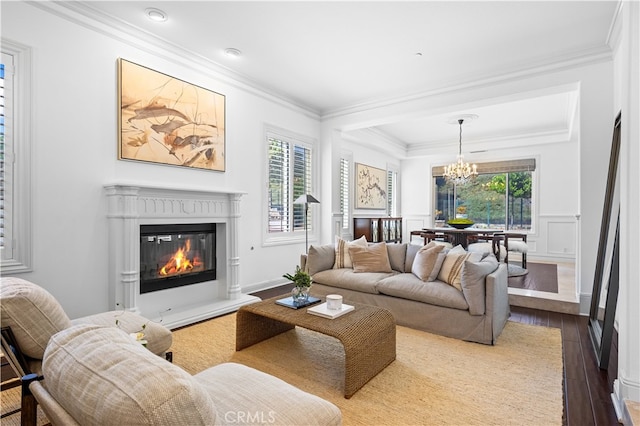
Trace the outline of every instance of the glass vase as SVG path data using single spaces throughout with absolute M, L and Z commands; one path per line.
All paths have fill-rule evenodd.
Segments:
M 293 288 L 291 293 L 292 297 L 294 303 L 297 304 L 301 305 L 307 302 L 309 297 L 309 293 L 310 287 L 297 287 L 297 286 Z

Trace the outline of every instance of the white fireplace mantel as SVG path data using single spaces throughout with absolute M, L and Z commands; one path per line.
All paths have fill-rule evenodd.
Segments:
M 169 328 L 174 328 L 237 310 L 242 305 L 255 302 L 260 299 L 242 293 L 239 283 L 238 226 L 240 215 L 240 200 L 244 193 L 236 191 L 214 191 L 155 187 L 130 184 L 105 185 L 107 200 L 107 214 L 109 225 L 109 303 L 112 309 L 123 309 L 139 313 L 153 320 L 160 321 Z M 155 224 L 185 224 L 190 223 L 215 223 L 217 227 L 217 280 L 140 295 L 140 225 Z

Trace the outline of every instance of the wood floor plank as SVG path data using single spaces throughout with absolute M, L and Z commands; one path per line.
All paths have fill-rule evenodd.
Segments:
M 568 409 L 566 415 L 567 426 L 588 426 L 595 425 L 592 412 L 591 401 L 588 397 L 588 392 L 582 391 L 586 389 L 586 383 L 583 381 L 572 379 L 566 379 L 565 397 L 567 400 L 567 405 Z

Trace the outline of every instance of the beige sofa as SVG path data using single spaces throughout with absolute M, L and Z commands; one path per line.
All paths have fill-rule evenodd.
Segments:
M 42 367 L 44 380 L 33 381 L 24 387 L 31 391 L 52 424 L 77 425 L 232 425 L 255 424 L 290 425 L 296 424 L 317 425 L 341 425 L 341 412 L 334 404 L 305 392 L 277 378 L 240 364 L 228 363 L 217 365 L 192 376 L 177 366 L 155 355 L 117 328 L 91 325 L 75 325 L 52 336 L 45 350 Z
M 313 282 L 311 294 L 315 296 L 325 296 L 329 294 L 341 294 L 346 302 L 370 304 L 388 309 L 395 317 L 397 324 L 449 337 L 486 344 L 495 344 L 510 314 L 508 298 L 507 266 L 491 256 L 465 252 L 461 247 L 450 249 L 431 243 L 424 247 L 411 244 L 359 244 L 340 240 L 336 245 L 310 246 L 308 255 L 301 256 L 301 266 L 312 276 Z

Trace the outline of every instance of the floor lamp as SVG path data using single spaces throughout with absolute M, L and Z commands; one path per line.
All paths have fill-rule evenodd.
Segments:
M 307 225 L 308 205 L 311 203 L 320 203 L 316 198 L 309 194 L 303 194 L 294 201 L 294 204 L 305 204 L 304 211 L 304 218 L 305 240 L 306 254 L 308 254 L 308 230 Z

